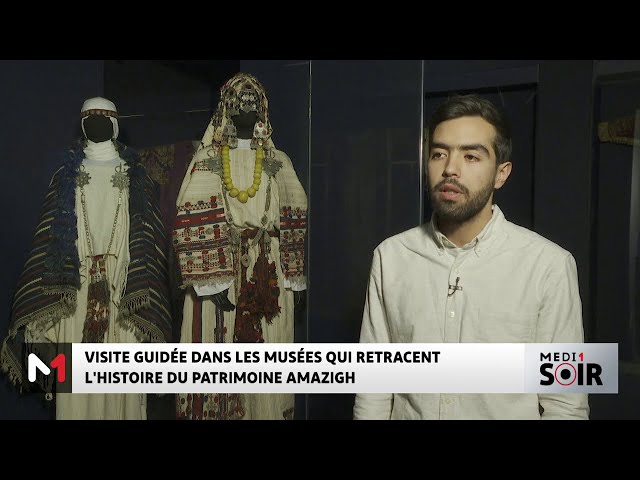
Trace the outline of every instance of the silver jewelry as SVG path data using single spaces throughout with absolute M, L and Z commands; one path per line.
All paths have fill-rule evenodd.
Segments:
M 85 186 L 89 184 L 91 178 L 88 172 L 86 172 L 85 167 L 82 163 L 80 166 L 80 170 L 76 178 L 76 185 L 81 189 Z
M 123 167 L 122 163 L 116 167 L 115 172 L 111 178 L 111 182 L 114 188 L 118 188 L 122 193 L 122 190 L 129 187 L 129 177 L 122 171 Z

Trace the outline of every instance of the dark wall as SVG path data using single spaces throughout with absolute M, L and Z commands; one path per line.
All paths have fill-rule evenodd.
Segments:
M 536 167 L 534 185 L 535 192 L 534 209 L 534 224 L 536 232 L 552 240 L 573 254 L 577 265 L 586 337 L 592 341 L 592 323 L 590 286 L 591 266 L 593 197 L 592 193 L 593 83 L 593 60 L 575 61 L 546 61 L 541 63 L 538 94 Z
M 618 343 L 620 364 L 619 394 L 592 396 L 591 401 L 595 418 L 618 419 L 640 419 L 640 370 L 637 363 L 640 344 L 637 334 L 640 324 L 637 311 L 634 319 L 630 310 L 630 301 L 638 301 L 637 283 L 635 292 L 630 285 L 629 271 L 632 262 L 638 260 L 630 258 L 630 242 L 639 240 L 630 238 L 630 225 L 632 220 L 631 197 L 631 183 L 632 167 L 638 146 L 601 142 L 595 133 L 600 122 L 612 122 L 625 117 L 634 117 L 640 105 L 640 65 L 635 65 L 631 72 L 619 72 L 624 62 L 607 61 L 597 69 L 594 114 L 594 151 L 596 175 L 593 180 L 595 217 L 593 227 L 594 256 L 592 267 L 592 280 L 591 291 L 593 296 L 594 328 L 593 336 L 597 341 Z
M 422 73 L 420 61 L 312 61 L 311 148 L 310 270 L 311 274 L 309 342 L 358 342 L 366 289 L 374 249 L 384 238 L 421 224 L 420 163 L 422 98 Z M 310 395 L 309 419 L 351 419 L 353 400 L 351 395 Z
M 630 187 L 634 147 L 610 142 L 597 142 L 596 149 L 598 160 L 598 177 L 595 184 L 597 199 L 597 210 L 596 239 L 599 246 L 595 267 L 596 273 L 595 285 L 597 294 L 596 313 L 598 321 L 596 325 L 597 335 L 600 341 L 620 343 L 620 354 L 622 359 L 629 360 L 633 359 L 633 339 L 629 335 L 630 331 L 629 318 L 629 295 L 637 296 L 637 292 L 629 292 L 629 236 L 631 207 L 631 191 Z M 625 117 L 634 117 L 640 105 L 640 74 L 633 78 L 602 78 L 597 85 L 597 101 L 595 108 L 597 122 L 612 122 Z
M 119 140 L 135 148 L 140 148 L 192 140 L 201 140 L 219 99 L 219 89 L 225 81 L 239 70 L 239 60 L 206 61 L 111 60 L 105 62 L 105 95 L 115 103 L 119 110 L 121 134 Z
M 0 62 L 0 128 L 3 133 L 0 142 L 0 158 L 2 163 L 3 187 L 0 192 L 3 206 L 3 233 L 0 246 L 1 263 L 0 276 L 0 337 L 6 336 L 15 283 L 25 263 L 46 190 L 51 177 L 60 164 L 64 150 L 80 132 L 80 109 L 87 98 L 103 94 L 103 61 L 5 60 Z M 20 398 L 2 375 L 0 390 L 0 419 L 48 418 L 49 412 L 40 406 L 33 397 Z

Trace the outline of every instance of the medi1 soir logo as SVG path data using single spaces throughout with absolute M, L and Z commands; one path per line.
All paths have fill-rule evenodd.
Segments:
M 547 352 L 540 354 L 540 360 L 546 362 L 540 365 L 540 372 L 545 378 L 540 381 L 542 386 L 551 385 L 556 382 L 560 385 L 567 386 L 576 385 L 602 385 L 602 367 L 599 363 L 589 362 L 585 362 L 584 352 L 577 353 L 563 352 Z
M 24 391 L 32 393 L 71 393 L 72 343 L 29 343 L 24 345 L 22 372 Z
M 618 393 L 618 344 L 588 343 L 582 344 L 527 344 L 526 353 L 527 391 L 558 393 Z

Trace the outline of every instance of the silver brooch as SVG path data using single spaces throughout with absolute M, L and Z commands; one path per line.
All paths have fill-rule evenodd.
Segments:
M 81 163 L 80 168 L 80 170 L 76 178 L 76 183 L 77 187 L 82 188 L 90 183 L 91 178 L 88 172 L 85 171 L 85 167 Z
M 122 172 L 122 164 L 115 168 L 116 172 L 112 175 L 111 180 L 113 187 L 117 188 L 121 191 L 129 187 L 129 178 L 126 174 Z
M 271 157 L 268 157 L 263 160 L 263 170 L 267 175 L 271 177 L 275 176 L 282 166 L 282 161 L 276 159 Z

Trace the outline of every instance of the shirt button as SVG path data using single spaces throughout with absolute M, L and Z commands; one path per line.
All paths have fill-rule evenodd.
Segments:
M 449 313 L 449 317 L 453 318 L 455 316 L 455 312 L 454 311 L 450 311 Z

